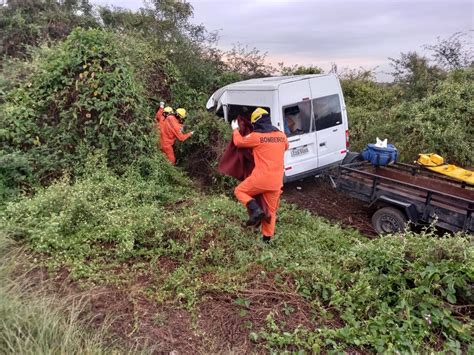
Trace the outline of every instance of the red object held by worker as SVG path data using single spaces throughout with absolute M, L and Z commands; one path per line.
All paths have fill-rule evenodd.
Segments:
M 250 176 L 255 166 L 254 159 L 251 148 L 238 148 L 232 140 L 228 145 L 221 158 L 220 159 L 218 167 L 218 171 L 224 175 L 231 176 L 241 181 Z M 239 115 L 237 119 L 240 128 L 239 131 L 241 135 L 245 136 L 252 132 L 253 128 L 249 120 L 244 117 Z
M 250 176 L 255 166 L 253 154 L 251 148 L 239 148 L 235 145 L 233 140 L 231 140 L 219 161 L 218 170 L 221 174 L 233 177 L 241 181 L 245 180 L 249 176 Z M 236 118 L 239 124 L 239 131 L 242 136 L 246 136 L 254 130 L 249 118 L 248 119 L 240 115 Z M 254 198 L 261 207 L 265 215 L 266 220 L 270 221 L 271 217 L 269 209 L 261 194 L 254 197 Z M 250 215 L 250 210 L 247 211 Z

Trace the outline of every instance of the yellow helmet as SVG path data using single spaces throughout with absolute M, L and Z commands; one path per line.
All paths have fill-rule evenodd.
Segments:
M 256 108 L 251 115 L 251 121 L 252 125 L 254 123 L 264 115 L 266 114 L 266 115 L 270 114 L 266 110 L 260 107 Z
M 177 110 L 176 108 L 176 113 L 180 118 L 184 119 L 186 118 L 187 114 L 186 110 L 183 108 L 178 108 Z
M 173 111 L 172 107 L 168 106 L 164 108 L 163 111 L 165 114 L 169 114 L 173 112 Z

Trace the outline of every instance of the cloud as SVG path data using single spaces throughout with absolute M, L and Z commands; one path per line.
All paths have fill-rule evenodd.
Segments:
M 231 48 L 232 44 L 239 42 L 269 53 L 269 59 L 293 63 L 311 64 L 324 63 L 345 63 L 352 67 L 381 65 L 387 67 L 388 57 L 398 57 L 400 53 L 413 50 L 421 51 L 424 44 L 435 43 L 438 36 L 447 37 L 458 31 L 465 31 L 474 28 L 474 6 L 471 0 L 375 0 L 371 1 L 313 0 L 230 0 L 223 1 L 202 0 L 191 0 L 194 10 L 194 23 L 204 24 L 208 30 L 219 30 L 220 34 L 219 46 L 224 49 Z M 140 8 L 139 1 L 119 0 L 101 0 L 96 2 L 112 4 L 130 8 Z

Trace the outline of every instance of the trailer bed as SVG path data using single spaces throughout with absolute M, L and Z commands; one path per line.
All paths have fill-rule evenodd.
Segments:
M 366 162 L 359 162 L 340 166 L 337 182 L 338 188 L 354 197 L 367 202 L 371 205 L 381 206 L 392 205 L 404 212 L 412 223 L 424 225 L 434 223 L 438 226 L 454 232 L 462 231 L 474 234 L 474 222 L 473 218 L 474 202 L 474 189 L 461 182 L 450 179 L 428 171 L 420 167 L 406 164 L 395 164 L 385 167 L 375 167 Z

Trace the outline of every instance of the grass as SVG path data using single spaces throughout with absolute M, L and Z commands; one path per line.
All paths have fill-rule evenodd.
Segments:
M 285 203 L 280 210 L 276 238 L 268 248 L 259 242 L 259 233 L 241 226 L 246 211 L 226 195 L 202 195 L 186 177 L 158 157 L 139 161 L 120 178 L 102 166 L 73 183 L 64 179 L 30 197 L 9 204 L 1 218 L 4 231 L 9 237 L 24 241 L 38 257 L 39 263 L 54 272 L 67 269 L 71 278 L 86 289 L 101 285 L 120 290 L 124 312 L 134 322 L 123 333 L 156 341 L 152 336 L 167 326 L 181 329 L 183 322 L 173 323 L 174 318 L 188 319 L 184 335 L 178 336 L 180 343 L 158 344 L 158 349 L 172 349 L 193 339 L 203 350 L 210 343 L 233 348 L 238 342 L 248 344 L 247 351 L 258 350 L 344 351 L 355 348 L 364 351 L 419 352 L 427 349 L 459 352 L 467 349 L 472 340 L 473 321 L 471 315 L 474 256 L 472 238 L 460 235 L 440 238 L 427 233 L 368 239 L 354 230 L 343 229 Z M 237 329 L 239 336 L 224 333 L 225 329 Z
M 20 264 L 24 265 L 23 250 L 17 246 L 3 235 L 0 235 L 0 354 L 98 354 L 113 353 L 113 349 L 104 343 L 106 329 L 86 330 L 87 326 L 81 318 L 85 305 L 85 300 L 74 297 L 61 298 L 45 291 L 41 285 L 31 285 L 31 280 L 24 276 L 14 275 L 14 272 Z

